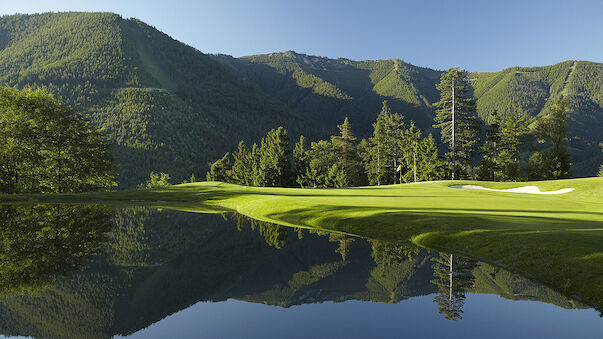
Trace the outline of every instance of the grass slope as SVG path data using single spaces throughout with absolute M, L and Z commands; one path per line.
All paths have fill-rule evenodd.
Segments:
M 250 217 L 283 225 L 332 230 L 375 239 L 407 240 L 424 247 L 450 251 L 471 256 L 515 271 L 603 309 L 603 177 L 540 182 L 520 183 L 490 183 L 456 180 L 454 184 L 476 184 L 493 188 L 509 188 L 535 184 L 543 191 L 574 187 L 576 191 L 560 195 L 539 195 L 471 190 L 462 190 L 447 188 L 453 182 L 447 181 L 360 188 L 312 190 L 308 189 L 247 187 L 216 182 L 207 182 L 179 185 L 166 189 L 143 191 L 132 191 L 53 196 L 26 195 L 0 196 L 0 201 L 59 201 L 64 202 L 100 200 L 110 204 L 142 203 L 196 212 L 222 211 L 236 211 Z

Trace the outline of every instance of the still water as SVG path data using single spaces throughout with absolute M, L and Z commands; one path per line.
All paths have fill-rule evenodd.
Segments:
M 19 336 L 41 338 L 109 338 L 113 337 L 166 338 L 396 338 L 404 337 L 489 338 L 529 337 L 544 338 L 603 338 L 603 322 L 597 310 L 520 276 L 478 261 L 454 255 L 424 250 L 408 243 L 358 238 L 337 233 L 315 232 L 258 222 L 239 215 L 207 215 L 140 207 L 112 208 L 104 206 L 32 205 L 0 205 L 0 336 Z

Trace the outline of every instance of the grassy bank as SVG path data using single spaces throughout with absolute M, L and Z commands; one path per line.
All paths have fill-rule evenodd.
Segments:
M 585 300 L 603 310 L 603 177 L 530 183 L 495 183 L 455 181 L 454 184 L 475 184 L 493 188 L 508 188 L 535 184 L 543 191 L 573 187 L 575 192 L 558 195 L 543 195 L 452 189 L 450 181 L 345 189 L 319 189 L 259 188 L 212 182 L 205 182 L 173 186 L 168 189 L 63 195 L 22 195 L 0 196 L 0 201 L 28 202 L 83 202 L 98 201 L 110 204 L 146 204 L 196 212 L 221 211 L 236 211 L 250 217 L 284 225 L 335 230 L 370 238 L 410 240 L 420 246 L 464 254 L 514 270 L 566 293 Z

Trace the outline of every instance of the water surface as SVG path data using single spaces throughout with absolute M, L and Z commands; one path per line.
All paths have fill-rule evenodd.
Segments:
M 469 258 L 425 250 L 408 243 L 358 238 L 336 233 L 315 232 L 253 221 L 239 215 L 205 215 L 140 207 L 118 208 L 78 205 L 3 205 L 0 211 L 0 335 L 43 338 L 109 338 L 115 336 L 166 338 L 225 338 L 250 337 L 269 338 L 456 337 L 496 337 L 603 338 L 603 322 L 597 310 L 518 275 Z

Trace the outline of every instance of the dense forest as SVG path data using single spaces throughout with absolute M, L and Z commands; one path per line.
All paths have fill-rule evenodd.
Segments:
M 434 104 L 438 108 L 433 127 L 440 131 L 442 145 L 438 145 L 431 133 L 425 138 L 412 121 L 407 121 L 401 114 L 393 113 L 387 100 L 382 103 L 382 109 L 373 125 L 372 135 L 367 139 L 358 140 L 347 117 L 339 127 L 340 134 L 321 141 L 308 143 L 303 135 L 292 147 L 287 130 L 282 127 L 269 131 L 267 136 L 250 148 L 241 140 L 236 152 L 226 154 L 211 165 L 206 179 L 210 181 L 223 181 L 245 185 L 268 186 L 334 187 L 339 188 L 356 186 L 390 184 L 447 179 L 470 179 L 499 181 L 551 180 L 571 177 L 571 160 L 567 145 L 568 125 L 567 102 L 566 98 L 553 105 L 550 114 L 540 119 L 531 129 L 525 117 L 515 112 L 502 116 L 493 110 L 491 123 L 485 127 L 477 115 L 476 102 L 469 90 L 469 73 L 457 68 L 452 68 L 443 74 L 437 87 L 440 92 L 440 101 Z M 446 149 L 445 154 L 440 154 L 438 149 Z M 546 144 L 542 151 L 538 144 Z M 149 187 L 154 186 L 150 180 Z
M 144 183 L 150 172 L 167 172 L 178 182 L 195 174 L 199 176 L 207 171 L 209 162 L 237 146 L 239 139 L 251 144 L 271 129 L 283 126 L 292 138 L 304 135 L 308 142 L 323 139 L 337 132 L 336 126 L 348 117 L 359 140 L 371 138 L 373 124 L 383 101 L 388 100 L 391 110 L 402 115 L 426 136 L 432 134 L 436 143 L 440 144 L 441 133 L 433 126 L 440 94 L 436 87 L 443 72 L 415 66 L 397 59 L 366 61 L 324 58 L 289 52 L 237 58 L 221 55 L 207 55 L 170 37 L 137 19 L 125 19 L 113 13 L 84 13 L 71 12 L 4 16 L 0 18 L 0 82 L 19 88 L 45 86 L 53 95 L 71 105 L 105 133 L 111 142 L 118 167 L 117 180 L 122 189 Z M 573 176 L 595 175 L 603 161 L 599 146 L 603 115 L 601 96 L 603 64 L 590 62 L 568 61 L 551 66 L 527 68 L 517 67 L 490 73 L 469 73 L 467 91 L 475 100 L 477 114 L 484 124 L 492 123 L 494 110 L 503 118 L 509 114 L 522 115 L 531 127 L 550 113 L 554 103 L 566 97 L 568 112 L 568 151 L 573 160 L 572 171 Z M 540 144 L 542 152 L 547 150 L 548 144 Z M 448 150 L 440 148 L 442 154 Z

